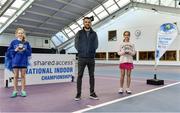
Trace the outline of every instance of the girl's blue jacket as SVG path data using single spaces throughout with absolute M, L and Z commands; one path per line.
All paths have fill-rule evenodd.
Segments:
M 12 71 L 13 67 L 17 66 L 20 67 L 27 67 L 29 65 L 28 61 L 28 57 L 30 57 L 32 52 L 31 46 L 30 46 L 29 42 L 25 41 L 26 42 L 23 42 L 17 39 L 13 40 L 10 44 L 10 45 L 7 50 L 7 52 L 5 58 L 5 67 L 11 71 Z M 14 50 L 20 45 L 18 44 L 23 44 L 23 48 L 25 48 L 25 50 L 20 52 Z

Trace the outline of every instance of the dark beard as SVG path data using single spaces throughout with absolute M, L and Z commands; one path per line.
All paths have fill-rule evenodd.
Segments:
M 84 26 L 85 29 L 89 30 L 90 28 L 91 27 L 86 27 Z

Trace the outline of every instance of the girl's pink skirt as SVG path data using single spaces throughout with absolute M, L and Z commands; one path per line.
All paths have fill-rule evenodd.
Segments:
M 122 63 L 120 64 L 119 65 L 120 70 L 121 69 L 125 69 L 130 70 L 134 68 L 134 67 L 133 63 Z

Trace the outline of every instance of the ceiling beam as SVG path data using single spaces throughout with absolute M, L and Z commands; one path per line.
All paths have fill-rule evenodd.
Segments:
M 12 16 L 7 15 L 3 15 L 3 17 L 7 17 L 8 18 Z
M 101 2 L 97 0 L 86 0 L 93 3 L 96 3 L 97 5 L 97 2 L 102 3 L 107 0 L 104 0 Z
M 36 32 L 27 32 L 27 35 L 31 36 L 35 36 L 46 37 L 50 38 L 55 34 L 48 34 Z
M 12 23 L 12 25 L 18 26 L 22 26 L 32 28 L 43 30 L 46 30 L 56 32 L 59 30 L 57 29 L 51 28 L 39 27 L 31 25 L 28 25 L 16 23 Z
M 14 7 L 9 7 L 11 8 L 9 9 L 18 10 L 18 8 Z
M 72 12 L 59 9 L 47 6 L 42 4 L 34 3 L 33 5 L 40 7 L 46 8 L 52 10 L 64 13 L 74 16 L 80 16 L 84 14 L 80 13 L 74 13 Z
M 53 16 L 41 13 L 32 11 L 28 11 L 28 10 L 25 12 L 33 14 L 47 17 L 57 19 L 63 21 L 73 21 L 75 19 L 69 19 L 65 18 L 67 19 L 56 16 Z
M 72 6 L 78 8 L 83 9 L 88 11 L 92 10 L 86 7 L 81 6 L 76 4 L 73 4 L 69 2 L 62 0 L 55 0 L 58 2 Z
M 17 17 L 21 15 L 22 12 L 23 14 L 23 11 L 31 5 L 34 1 L 35 0 L 30 0 L 26 1 L 20 9 L 20 10 L 17 11 L 6 23 L 2 26 L 0 30 L 0 34 L 14 21 Z
M 43 26 L 47 21 L 48 23 L 48 20 L 52 19 L 50 18 L 54 16 L 59 12 L 57 11 L 56 11 L 50 15 L 52 16 L 47 18 L 42 22 L 44 23 L 40 23 L 38 26 L 38 27 Z M 67 5 L 63 6 L 60 10 L 64 8 L 65 7 L 67 7 L 65 6 Z M 68 19 L 66 18 L 65 18 L 63 19 Z
M 4 5 L 0 8 L 0 17 L 6 12 L 15 1 L 16 0 L 7 0 Z
M 21 17 L 17 18 L 22 20 L 34 22 L 40 23 L 43 23 L 43 21 L 30 18 Z M 53 25 L 59 27 L 63 27 L 65 25 L 62 23 L 56 23 L 50 22 L 46 22 L 46 24 L 51 25 Z
M 38 36 L 36 35 L 40 36 L 45 37 L 43 36 L 49 37 L 49 38 L 53 36 L 54 34 L 47 33 L 49 34 L 38 32 L 34 32 L 26 30 L 27 37 L 28 35 L 32 36 Z M 10 33 L 14 34 L 15 30 L 16 29 L 9 28 L 11 29 L 6 29 L 8 30 L 4 33 Z M 32 35 L 32 34 L 33 34 L 34 35 Z

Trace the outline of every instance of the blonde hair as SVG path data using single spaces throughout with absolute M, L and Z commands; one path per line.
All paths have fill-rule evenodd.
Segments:
M 24 36 L 23 34 L 23 38 L 22 41 L 25 42 L 26 38 L 25 30 L 22 28 L 17 28 L 15 32 L 15 34 L 17 34 L 19 30 L 23 32 Z

